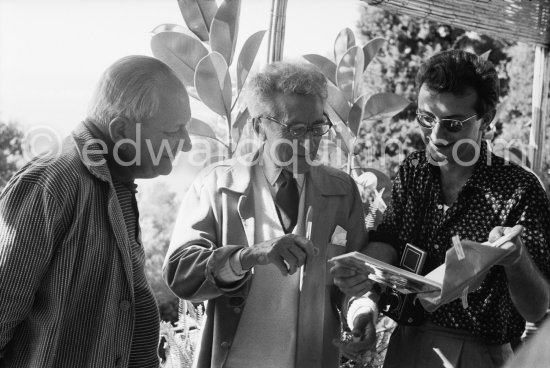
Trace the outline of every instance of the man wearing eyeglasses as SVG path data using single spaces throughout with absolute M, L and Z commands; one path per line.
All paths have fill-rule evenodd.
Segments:
M 339 367 L 339 351 L 332 341 L 340 336 L 339 308 L 346 305 L 343 294 L 335 287 L 327 270 L 327 260 L 336 255 L 361 249 L 365 245 L 366 235 L 360 195 L 353 180 L 342 171 L 323 166 L 314 161 L 322 138 L 332 125 L 324 110 L 327 94 L 325 77 L 312 66 L 282 62 L 272 64 L 252 79 L 248 93 L 248 106 L 254 131 L 263 143 L 259 151 L 215 165 L 205 170 L 192 186 L 182 205 L 165 263 L 164 274 L 166 282 L 179 297 L 196 302 L 208 300 L 206 324 L 203 329 L 197 367 L 263 368 Z
M 421 128 L 426 150 L 413 153 L 403 162 L 393 183 L 392 202 L 376 232 L 370 234 L 366 253 L 389 263 L 396 264 L 401 257 L 405 244 L 409 243 L 427 252 L 423 275 L 445 262 L 446 251 L 453 246 L 452 236 L 479 242 L 493 241 L 515 225 L 523 225 L 524 232 L 514 239 L 513 251 L 489 271 L 480 287 L 470 291 L 466 309 L 458 299 L 430 313 L 421 310 L 425 320 L 418 326 L 398 326 L 391 338 L 384 367 L 500 367 L 512 355 L 511 342 L 519 339 L 523 332 L 526 320 L 534 322 L 543 318 L 549 304 L 550 254 L 549 250 L 550 230 L 550 207 L 546 194 L 535 175 L 492 154 L 482 136 L 495 115 L 499 86 L 497 72 L 490 62 L 465 51 L 453 50 L 434 55 L 421 67 L 417 77 L 419 87 L 417 121 Z M 347 270 L 333 269 L 337 284 L 346 282 L 357 286 L 345 292 L 359 294 L 372 289 L 373 283 L 363 275 L 355 276 L 346 274 Z M 376 301 L 376 287 L 368 294 Z M 371 314 L 378 314 L 374 302 Z

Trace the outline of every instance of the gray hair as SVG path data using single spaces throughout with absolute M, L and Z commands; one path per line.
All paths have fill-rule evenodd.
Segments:
M 162 89 L 169 89 L 186 97 L 186 92 L 185 88 L 174 72 L 165 64 L 157 59 L 146 56 L 133 55 L 119 59 L 104 72 L 97 86 L 88 110 L 88 118 L 101 125 L 107 124 L 117 117 L 123 117 L 138 122 L 144 122 L 157 114 L 160 102 L 159 93 Z
M 309 64 L 292 62 L 276 62 L 266 66 L 264 70 L 253 77 L 249 84 L 247 96 L 247 105 L 252 117 L 260 115 L 268 110 L 270 114 L 277 118 L 279 113 L 274 105 L 274 96 L 277 94 L 284 94 L 313 95 L 319 97 L 324 103 L 327 98 L 327 82 L 325 76 L 314 66 Z

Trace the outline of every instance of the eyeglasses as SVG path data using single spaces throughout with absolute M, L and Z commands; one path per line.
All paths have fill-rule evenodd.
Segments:
M 417 110 L 416 115 L 416 119 L 419 125 L 427 129 L 433 129 L 438 122 L 447 130 L 454 133 L 461 131 L 465 122 L 477 116 L 477 113 L 461 121 L 454 119 L 439 119 L 435 117 L 421 112 Z
M 310 124 L 300 122 L 292 123 L 291 125 L 282 123 L 276 119 L 270 116 L 266 115 L 261 115 L 256 118 L 262 119 L 266 119 L 276 123 L 282 126 L 287 133 L 294 138 L 300 138 L 307 134 L 307 132 L 311 132 L 313 136 L 321 136 L 326 134 L 330 129 L 333 125 L 326 113 L 323 113 L 323 119 L 315 121 Z

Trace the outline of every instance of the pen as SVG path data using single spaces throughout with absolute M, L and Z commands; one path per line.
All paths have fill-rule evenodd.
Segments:
M 312 217 L 312 206 L 309 206 L 307 211 L 306 218 L 306 238 L 310 240 L 311 240 Z M 300 275 L 299 290 L 301 291 L 302 290 L 304 275 L 305 277 L 306 267 L 306 266 L 308 259 L 306 256 L 306 264 L 300 267 Z

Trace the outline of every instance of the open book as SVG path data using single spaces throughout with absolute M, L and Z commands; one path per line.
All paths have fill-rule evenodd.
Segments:
M 353 268 L 359 273 L 369 273 L 368 277 L 375 282 L 388 286 L 404 294 L 433 292 L 441 290 L 442 285 L 438 282 L 381 261 L 358 252 L 352 252 L 329 259 L 329 262 L 341 264 L 349 268 Z

